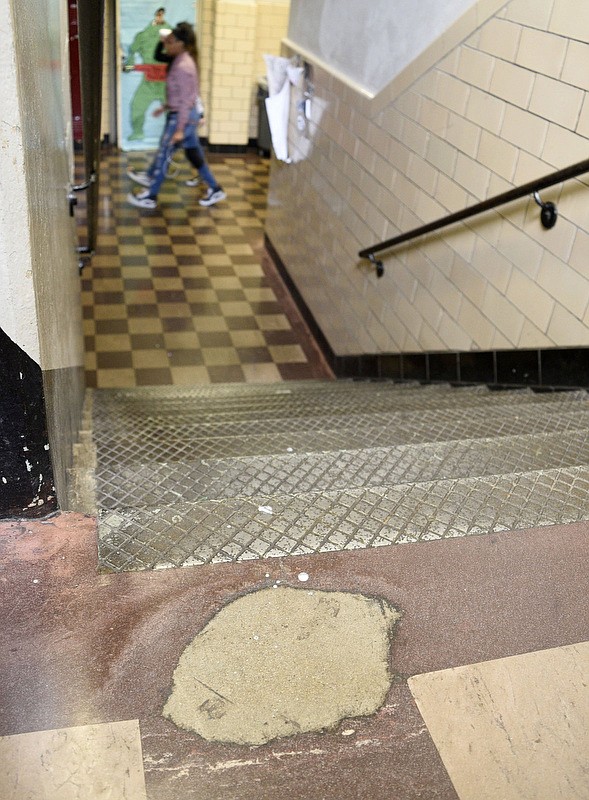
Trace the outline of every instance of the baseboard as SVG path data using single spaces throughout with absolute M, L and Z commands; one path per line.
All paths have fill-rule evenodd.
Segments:
M 292 297 L 330 367 L 338 378 L 410 380 L 426 383 L 447 382 L 457 385 L 486 384 L 494 388 L 530 387 L 538 391 L 553 391 L 577 388 L 589 389 L 589 348 L 559 348 L 520 350 L 459 352 L 387 353 L 339 356 L 335 354 L 293 281 L 269 238 L 265 235 L 265 246 Z

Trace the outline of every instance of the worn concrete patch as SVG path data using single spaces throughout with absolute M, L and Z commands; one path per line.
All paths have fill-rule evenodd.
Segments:
M 242 597 L 225 606 L 205 627 L 185 650 L 174 673 L 173 690 L 162 713 L 181 728 L 195 732 L 207 740 L 258 746 L 275 738 L 333 727 L 343 718 L 370 715 L 383 704 L 392 679 L 388 661 L 390 634 L 400 614 L 387 603 L 363 595 L 279 587 L 261 590 Z

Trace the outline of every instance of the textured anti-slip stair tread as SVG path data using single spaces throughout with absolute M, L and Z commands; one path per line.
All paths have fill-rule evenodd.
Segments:
M 107 571 L 123 571 L 283 556 L 415 542 L 574 522 L 589 519 L 589 468 L 583 466 L 485 477 L 406 484 L 390 487 L 373 487 L 300 495 L 261 496 L 195 503 L 180 503 L 170 508 L 102 510 L 99 515 L 99 556 L 101 568 Z
M 486 439 L 403 446 L 395 448 L 372 448 L 324 453 L 286 454 L 259 457 L 189 461 L 166 463 L 152 462 L 113 466 L 100 470 L 97 483 L 97 501 L 101 508 L 162 506 L 174 504 L 179 501 L 196 502 L 203 500 L 276 494 L 302 494 L 312 492 L 450 479 L 582 465 L 589 465 L 589 429 L 567 433 L 514 436 L 498 439 Z
M 362 395 L 338 393 L 320 398 L 291 395 L 280 395 L 225 409 L 217 404 L 196 406 L 188 402 L 167 410 L 161 404 L 149 409 L 135 405 L 127 406 L 116 404 L 95 403 L 94 424 L 96 429 L 122 430 L 133 429 L 139 424 L 171 428 L 178 424 L 196 421 L 202 423 L 231 423 L 245 421 L 262 421 L 282 418 L 301 419 L 308 417 L 342 416 L 359 411 L 372 414 L 383 413 L 451 408 L 502 407 L 516 405 L 589 405 L 589 395 L 585 393 L 535 394 L 531 392 L 509 392 L 467 393 L 452 390 L 435 392 L 393 393 L 375 391 Z
M 352 449 L 497 436 L 556 432 L 589 427 L 589 408 L 579 405 L 578 409 L 572 404 L 564 410 L 544 405 L 521 406 L 496 409 L 472 409 L 466 414 L 461 409 L 446 409 L 442 411 L 353 416 L 329 419 L 309 417 L 301 427 L 294 419 L 274 420 L 261 426 L 250 421 L 237 424 L 180 426 L 172 430 L 146 424 L 132 432 L 100 431 L 95 435 L 100 464 L 136 463 L 148 459 L 156 461 L 259 455 L 284 452 L 318 452 L 339 449 Z

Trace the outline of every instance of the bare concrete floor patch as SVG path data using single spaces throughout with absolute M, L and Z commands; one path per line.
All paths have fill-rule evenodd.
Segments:
M 285 587 L 262 589 L 240 598 L 222 608 L 185 650 L 174 673 L 173 690 L 162 713 L 181 728 L 195 732 L 207 740 L 252 745 L 259 745 L 276 738 L 334 727 L 341 719 L 372 714 L 383 704 L 392 679 L 389 663 L 390 636 L 400 614 L 388 603 L 362 595 Z

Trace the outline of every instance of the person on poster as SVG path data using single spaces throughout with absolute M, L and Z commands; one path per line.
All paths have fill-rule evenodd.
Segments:
M 153 20 L 146 27 L 137 33 L 133 40 L 123 67 L 125 72 L 136 71 L 143 73 L 143 77 L 130 102 L 131 130 L 128 140 L 142 140 L 144 135 L 144 124 L 147 111 L 153 102 L 165 103 L 165 67 L 156 61 L 154 53 L 160 37 L 160 31 L 170 29 L 165 19 L 165 8 L 161 7 L 156 10 Z

